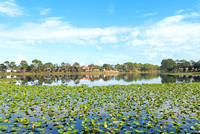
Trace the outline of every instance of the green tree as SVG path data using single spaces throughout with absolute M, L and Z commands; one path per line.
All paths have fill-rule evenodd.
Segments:
M 71 72 L 80 72 L 81 71 L 80 66 L 81 65 L 77 62 L 75 62 L 71 68 Z
M 23 60 L 20 62 L 20 68 L 23 69 L 25 68 L 27 70 L 28 69 L 28 65 L 27 61 Z
M 65 63 L 65 71 L 64 69 L 65 72 L 70 70 L 71 65 L 69 63 Z
M 94 64 L 90 64 L 88 67 L 91 69 L 89 70 L 93 70 L 94 68 Z
M 112 68 L 113 67 L 109 64 L 103 64 L 102 68 L 106 70 L 111 70 Z
M 14 63 L 13 61 L 9 63 L 8 66 L 13 69 L 16 69 L 17 67 L 15 63 L 15 61 Z
M 162 70 L 173 71 L 171 70 L 175 69 L 176 65 L 175 61 L 172 59 L 163 59 L 161 63 L 161 68 Z
M 40 72 L 43 68 L 43 66 L 42 61 L 35 59 L 32 61 L 34 68 L 33 66 L 33 71 L 36 72 Z
M 123 65 L 125 71 L 130 72 L 130 71 L 134 71 L 135 67 L 134 63 L 130 62 L 128 62 L 124 63 L 124 67 Z
M 198 70 L 200 69 L 200 59 L 199 61 L 195 63 L 194 67 Z
M 119 71 L 123 71 L 123 66 L 122 65 L 118 63 L 118 64 L 115 65 L 115 69 L 117 69 Z
M 190 62 L 189 62 L 184 59 L 182 60 L 180 60 L 180 66 L 182 69 L 183 67 L 185 71 L 186 68 L 189 68 L 190 64 Z
M 44 70 L 48 68 L 49 69 L 51 69 L 51 71 L 54 70 L 54 65 L 50 62 L 48 62 L 44 64 Z
M 7 68 L 4 64 L 0 64 L 0 71 L 2 71 Z
M 4 64 L 6 67 L 9 67 L 9 61 L 5 61 Z
M 141 71 L 152 71 L 154 68 L 155 67 L 151 64 L 144 64 L 142 68 L 141 67 Z

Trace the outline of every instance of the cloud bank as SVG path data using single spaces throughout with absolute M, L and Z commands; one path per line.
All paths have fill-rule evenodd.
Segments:
M 13 17 L 23 15 L 23 12 L 20 8 L 15 2 L 14 0 L 7 0 L 9 1 L 4 1 L 0 2 L 0 13 L 3 15 L 5 15 Z
M 193 13 L 187 14 L 178 15 L 167 17 L 151 25 L 146 26 L 130 27 L 116 27 L 94 28 L 81 28 L 73 26 L 67 22 L 58 17 L 41 19 L 36 23 L 25 23 L 20 26 L 13 28 L 6 27 L 5 25 L 0 25 L 0 47 L 16 46 L 31 46 L 42 45 L 42 43 L 46 42 L 54 44 L 58 42 L 68 45 L 68 44 L 81 45 L 94 45 L 99 50 L 103 50 L 102 44 L 106 44 L 112 46 L 109 48 L 118 49 L 121 45 L 125 49 L 137 51 L 138 50 L 141 55 L 146 56 L 151 59 L 156 57 L 171 58 L 175 55 L 185 55 L 196 58 L 200 58 L 200 23 L 197 21 L 193 21 L 199 19 L 200 14 L 194 12 Z M 7 5 L 11 5 L 15 7 L 15 5 L 12 5 L 14 1 L 10 0 L 12 1 L 8 1 Z M 18 15 L 13 13 L 7 13 L 13 15 Z M 2 8 L 2 1 L 0 4 Z M 12 4 L 8 3 L 11 2 Z

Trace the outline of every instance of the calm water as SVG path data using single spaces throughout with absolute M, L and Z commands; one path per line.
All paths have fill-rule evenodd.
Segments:
M 86 84 L 90 86 L 98 85 L 100 86 L 104 85 L 125 84 L 132 84 L 153 83 L 169 83 L 173 82 L 175 83 L 196 82 L 200 82 L 200 77 L 198 76 L 172 76 L 168 75 L 150 74 L 121 74 L 119 75 L 85 75 L 74 75 L 54 76 L 50 76 L 52 75 L 46 76 L 8 76 L 2 77 L 1 75 L 1 78 L 15 78 L 22 81 L 22 84 L 31 85 L 57 85 L 66 84 L 72 86 L 84 84 Z M 48 126 L 43 125 L 41 126 L 45 128 L 46 133 L 54 133 L 58 134 L 58 128 L 54 127 L 55 126 L 55 122 L 49 121 L 49 122 L 45 124 Z M 103 115 L 100 121 L 101 122 L 107 119 L 105 118 L 110 118 L 108 112 L 105 110 L 103 105 L 97 108 L 101 108 L 99 112 Z M 75 128 L 79 130 L 79 134 L 81 132 L 83 127 L 81 125 L 83 119 L 75 118 L 76 119 Z M 166 128 L 162 129 L 165 130 L 169 130 L 176 133 L 176 129 L 173 125 L 172 123 L 169 123 Z M 193 131 L 189 129 L 192 124 L 194 127 L 194 122 L 188 118 L 186 121 L 188 125 L 188 127 L 183 128 L 191 132 Z M 30 118 L 30 122 L 38 122 L 38 117 L 35 117 L 27 115 L 23 117 L 27 117 Z M 40 111 L 39 105 L 35 105 L 35 109 L 37 109 L 37 113 L 34 113 L 40 116 L 44 116 L 41 114 L 44 111 Z M 166 110 L 170 107 L 170 99 L 169 102 L 167 102 L 163 105 Z M 141 126 L 133 125 L 134 128 L 141 129 L 145 129 L 145 127 Z M 136 113 L 137 112 L 132 109 L 129 111 L 129 114 L 135 115 Z M 136 121 L 140 123 L 141 125 L 145 120 L 141 118 Z M 148 133 L 149 132 L 155 133 L 155 129 L 146 129 Z M 96 115 L 88 115 L 87 118 L 90 118 L 89 119 L 93 117 L 98 118 L 98 116 Z M 148 117 L 145 113 L 147 112 L 144 109 L 143 113 L 143 117 L 149 118 Z M 5 107 L 7 109 L 0 107 L 0 112 L 3 109 L 7 111 L 8 113 L 7 107 L 8 109 L 9 105 Z M 57 108 L 58 101 L 55 101 L 55 105 L 53 108 Z M 179 114 L 177 118 L 181 120 L 184 118 L 180 116 Z M 12 118 L 17 117 L 17 114 L 12 114 Z M 1 117 L 5 117 L 5 113 L 1 113 L 3 114 L 0 114 Z M 64 115 L 60 114 L 60 113 L 68 111 L 65 109 L 66 110 L 58 113 L 63 116 Z M 48 119 L 53 119 L 48 116 L 45 117 Z M 127 117 L 128 113 L 128 112 L 124 112 Z M 5 125 L 5 123 L 0 123 L 0 125 Z M 106 98 L 105 100 L 109 98 L 110 97 L 104 96 Z M 127 126 L 125 126 L 126 129 L 130 128 Z M 106 131 L 106 129 L 102 128 L 103 131 Z M 124 133 L 123 129 L 120 133 Z M 11 130 L 11 126 L 9 126 L 10 131 Z M 195 123 L 199 123 L 196 120 Z M 161 110 L 157 110 L 155 111 L 159 111 Z M 71 116 L 71 112 L 69 115 Z
M 5 78 L 17 78 L 18 80 L 22 80 L 22 84 L 31 85 L 57 85 L 66 84 L 70 86 L 80 85 L 85 84 L 91 86 L 100 86 L 107 85 L 124 84 L 122 85 L 133 84 L 152 83 L 171 83 L 169 82 L 177 83 L 200 82 L 200 76 L 181 76 L 183 75 L 177 76 L 166 75 L 154 74 L 121 74 L 119 75 L 57 75 L 51 76 L 53 75 L 43 76 L 8 76 L 0 77 Z

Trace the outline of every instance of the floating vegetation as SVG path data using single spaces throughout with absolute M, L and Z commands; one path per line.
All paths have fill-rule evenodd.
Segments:
M 16 79 L 0 79 L 0 83 L 10 83 L 16 81 Z
M 0 84 L 0 133 L 27 133 L 31 134 L 36 133 L 62 133 L 66 134 L 71 133 L 133 133 L 157 133 L 161 132 L 166 133 L 200 133 L 200 83 L 147 84 L 123 85 L 97 86 L 89 87 L 86 85 L 70 87 L 65 85 L 57 86 L 41 86 L 37 85 L 31 86 L 17 86 L 13 84 L 4 84 Z

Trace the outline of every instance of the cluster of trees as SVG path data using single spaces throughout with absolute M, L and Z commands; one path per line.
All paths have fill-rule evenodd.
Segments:
M 143 72 L 148 71 L 152 71 L 159 70 L 159 66 L 158 65 L 148 64 L 149 63 L 144 64 L 140 63 L 127 62 L 123 64 L 118 64 L 114 65 L 106 64 L 103 65 L 102 68 L 108 70 L 117 70 L 121 72 L 134 72 L 141 71 Z
M 70 63 L 66 63 L 62 62 L 60 65 L 49 62 L 43 64 L 42 61 L 35 59 L 34 59 L 30 65 L 26 62 L 28 61 L 22 60 L 21 63 L 18 65 L 16 65 L 15 62 L 13 62 L 5 61 L 4 63 L 0 64 L 0 71 L 2 71 L 9 68 L 17 70 L 21 72 L 24 71 L 31 72 L 29 71 L 36 72 L 43 72 L 41 71 L 55 72 L 59 71 L 66 72 L 80 72 L 85 70 L 81 69 L 80 64 L 77 62 L 76 62 L 72 65 L 68 64 Z M 97 70 L 101 71 L 110 70 L 117 70 L 121 72 L 128 72 L 147 71 L 152 71 L 159 70 L 159 66 L 150 64 L 135 63 L 131 62 L 127 62 L 123 64 L 110 65 L 112 64 L 103 64 L 103 66 L 102 66 L 91 64 L 88 66 L 90 71 Z
M 10 69 L 9 68 L 13 70 L 24 71 L 31 72 L 29 71 L 36 72 L 49 71 L 53 72 L 62 71 L 66 71 L 77 72 L 81 71 L 79 63 L 75 62 L 72 66 L 68 63 L 64 63 L 63 61 L 59 67 L 57 64 L 50 63 L 52 62 L 48 62 L 44 64 L 43 65 L 42 61 L 36 59 L 31 62 L 33 63 L 29 65 L 27 61 L 23 60 L 21 61 L 19 65 L 16 65 L 15 62 L 13 62 L 5 61 L 4 63 L 0 64 L 0 71 L 2 71 L 6 69 Z
M 192 60 L 188 61 L 184 59 L 182 60 L 165 59 L 163 59 L 161 63 L 161 70 L 168 72 L 196 72 L 200 71 L 200 61 L 195 62 L 195 61 Z

